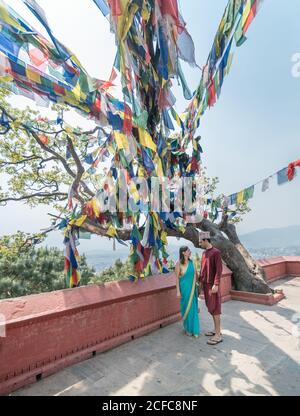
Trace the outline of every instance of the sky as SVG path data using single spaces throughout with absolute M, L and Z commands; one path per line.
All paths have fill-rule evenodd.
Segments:
M 200 129 L 203 151 L 202 160 L 207 169 L 208 176 L 219 178 L 218 193 L 231 194 L 252 185 L 274 173 L 300 157 L 299 135 L 300 131 L 300 77 L 292 76 L 292 57 L 300 51 L 300 28 L 299 23 L 300 1 L 264 0 L 261 10 L 249 29 L 247 42 L 235 51 L 230 74 L 225 80 L 220 98 L 214 107 L 205 113 Z M 91 0 L 37 0 L 45 11 L 55 36 L 73 51 L 92 76 L 108 80 L 115 55 L 114 35 L 110 33 L 109 24 Z M 274 177 L 269 192 L 262 193 L 260 187 L 256 187 L 254 197 L 249 204 L 252 210 L 238 227 L 239 234 L 243 234 L 264 228 L 278 228 L 291 225 L 299 225 L 300 173 L 291 183 L 279 187 Z M 226 0 L 209 1 L 205 0 L 179 0 L 180 8 L 196 46 L 196 60 L 199 66 L 204 66 L 218 26 L 226 5 Z M 51 211 L 51 207 L 28 208 L 25 204 L 10 203 L 7 207 L 0 207 L 2 221 L 0 235 L 13 233 L 17 231 L 36 232 L 50 224 L 47 213 Z M 6 0 L 9 4 L 40 32 L 46 33 L 20 0 Z M 200 70 L 184 65 L 187 80 L 193 91 L 200 81 Z M 187 104 L 176 87 L 177 103 L 177 111 L 183 111 Z M 12 101 L 15 106 L 34 105 L 30 100 L 15 96 Z M 87 124 L 74 112 L 69 122 L 85 125 Z M 55 234 L 49 238 L 49 244 L 59 244 L 61 237 Z M 106 244 L 103 239 L 99 244 Z

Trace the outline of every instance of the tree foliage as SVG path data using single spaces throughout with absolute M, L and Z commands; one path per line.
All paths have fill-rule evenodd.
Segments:
M 32 244 L 32 240 L 28 234 L 22 233 L 18 233 L 13 236 L 5 236 L 0 239 L 0 299 L 23 296 L 62 289 L 66 288 L 64 272 L 64 255 L 63 251 L 56 248 L 37 248 Z M 87 265 L 86 257 L 82 256 L 80 262 L 80 267 L 82 278 L 82 284 L 88 284 L 90 280 L 95 274 L 95 270 Z
M 104 173 L 89 175 L 84 166 L 84 161 L 91 143 L 91 137 L 103 128 L 96 126 L 92 131 L 85 131 L 78 127 L 74 128 L 62 123 L 62 113 L 68 111 L 67 106 L 55 105 L 51 108 L 56 114 L 53 121 L 41 116 L 39 112 L 28 107 L 24 110 L 13 108 L 8 99 L 10 94 L 0 84 L 0 113 L 1 117 L 0 136 L 0 204 L 6 205 L 11 201 L 21 201 L 33 207 L 44 203 L 56 211 L 52 218 L 60 218 L 67 212 L 68 192 L 72 191 L 74 199 L 83 211 L 86 203 L 92 199 L 98 190 Z M 210 231 L 214 245 L 221 250 L 223 259 L 232 271 L 236 289 L 267 293 L 271 290 L 266 283 L 263 270 L 254 260 L 240 242 L 234 225 L 242 220 L 243 216 L 250 210 L 247 204 L 243 203 L 234 210 L 223 209 L 221 221 L 217 224 L 217 217 L 214 212 L 196 224 L 187 224 L 184 230 L 176 230 L 166 227 L 167 235 L 187 239 L 199 248 L 199 230 Z M 25 274 L 21 267 L 14 275 L 0 273 L 1 279 L 11 279 L 12 286 L 22 283 L 25 287 L 14 291 L 10 289 L 8 280 L 1 282 L 6 287 L 5 291 L 10 295 L 14 293 L 27 294 Z M 86 231 L 104 237 L 107 233 L 107 227 L 101 225 L 95 220 L 89 218 L 80 226 Z M 40 278 L 41 282 L 40 287 L 35 281 L 36 290 L 46 290 L 47 277 L 43 275 L 39 265 L 42 260 L 42 252 L 47 257 L 48 253 L 42 250 L 39 257 L 31 257 L 37 262 L 33 280 Z M 215 194 L 218 182 L 218 178 L 208 178 L 202 169 L 205 180 L 204 187 L 204 195 L 213 199 L 218 199 Z M 58 273 L 59 263 L 61 276 L 53 279 L 51 291 L 61 287 L 59 282 L 63 282 L 63 265 L 56 260 L 52 268 L 48 271 Z M 120 266 L 116 265 L 114 269 L 102 278 L 110 279 L 124 273 Z M 131 231 L 127 229 L 118 229 L 118 237 L 122 240 L 130 240 Z M 29 262 L 30 254 L 24 254 L 24 260 L 27 268 Z M 6 253 L 13 263 L 17 259 L 12 253 Z M 33 239 L 38 241 L 45 236 L 37 234 Z M 31 237 L 27 236 L 29 240 L 27 244 L 32 245 Z M 6 247 L 2 247 L 2 257 Z

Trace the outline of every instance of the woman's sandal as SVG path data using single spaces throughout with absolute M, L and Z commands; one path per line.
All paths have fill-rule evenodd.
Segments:
M 210 337 L 215 336 L 215 332 L 211 331 L 210 331 L 206 333 L 205 332 L 205 336 Z M 222 336 L 222 333 L 221 334 Z

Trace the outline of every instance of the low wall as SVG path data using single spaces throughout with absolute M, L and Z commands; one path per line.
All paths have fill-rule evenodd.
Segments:
M 180 320 L 180 312 L 179 301 L 176 295 L 175 275 L 170 274 L 150 277 L 136 283 L 124 281 L 95 285 L 0 301 L 0 317 L 4 315 L 6 336 L 1 338 L 0 330 L 0 394 L 6 394 L 27 384 L 32 383 L 65 367 L 91 357 L 98 352 L 107 350 L 164 326 Z M 290 275 L 300 276 L 300 257 L 282 257 L 259 261 L 265 270 L 269 281 Z M 254 301 L 248 294 L 235 292 L 231 290 L 231 272 L 225 265 L 221 282 L 222 302 L 228 301 L 232 298 L 247 301 Z M 268 301 L 259 303 L 272 304 Z
M 267 280 L 268 282 L 272 282 L 280 279 L 284 277 L 300 276 L 300 256 L 282 256 L 278 257 L 274 257 L 260 260 L 257 262 L 263 267 L 266 274 Z
M 175 276 L 171 275 L 156 276 L 134 283 L 127 281 L 114 282 L 100 285 L 95 285 L 0 301 L 0 314 L 5 315 L 6 325 L 6 338 L 0 338 L 0 394 L 4 394 L 43 377 L 51 374 L 73 363 L 89 358 L 95 353 L 107 350 L 180 319 L 179 308 L 179 301 L 176 295 Z

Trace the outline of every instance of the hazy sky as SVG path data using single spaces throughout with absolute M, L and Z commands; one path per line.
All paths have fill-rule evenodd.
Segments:
M 292 56 L 300 50 L 299 1 L 265 0 L 259 14 L 249 29 L 247 42 L 235 51 L 231 72 L 224 82 L 220 99 L 214 107 L 205 114 L 200 131 L 204 151 L 203 160 L 208 169 L 209 176 L 218 176 L 220 180 L 218 191 L 227 194 L 239 191 L 255 183 L 282 168 L 300 157 L 299 135 L 300 131 L 300 79 L 292 76 Z M 108 79 L 115 54 L 114 36 L 109 32 L 109 24 L 91 0 L 37 0 L 46 12 L 49 21 L 55 35 L 74 52 L 91 75 L 101 79 Z M 263 194 L 260 189 L 256 187 L 254 197 L 250 204 L 252 211 L 239 227 L 240 234 L 258 229 L 299 224 L 300 180 L 300 173 L 293 182 L 279 187 L 274 179 L 268 192 Z M 227 1 L 180 0 L 181 10 L 195 43 L 197 63 L 202 66 L 205 62 Z M 49 222 L 46 214 L 52 207 L 43 207 L 32 210 L 21 204 L 11 204 L 7 207 L 0 208 L 1 220 L 0 234 L 12 233 L 19 229 L 32 232 L 48 226 Z M 27 10 L 20 0 L 6 1 L 33 25 L 44 34 L 44 32 L 36 20 Z M 200 78 L 200 70 L 188 68 L 185 64 L 187 79 L 192 89 L 196 88 Z M 13 101 L 14 105 L 34 104 L 29 101 L 16 96 Z M 180 112 L 187 105 L 179 94 L 177 108 Z M 52 236 L 49 242 L 57 242 L 57 236 Z M 73 120 L 80 120 L 76 114 Z

